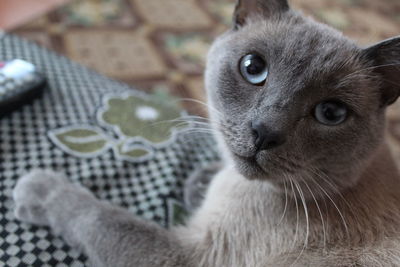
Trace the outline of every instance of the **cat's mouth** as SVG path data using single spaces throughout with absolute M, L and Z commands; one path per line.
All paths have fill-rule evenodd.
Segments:
M 249 179 L 260 179 L 267 180 L 276 179 L 283 176 L 282 174 L 295 172 L 298 166 L 287 156 L 281 155 L 282 151 L 280 150 L 269 151 L 265 150 L 257 150 L 252 141 L 244 141 L 238 142 L 238 138 L 234 139 L 233 137 L 235 133 L 228 132 L 225 127 L 221 127 L 221 132 L 228 150 L 229 150 L 234 163 L 238 171 L 244 176 Z
M 239 155 L 235 153 L 233 153 L 233 157 L 236 164 L 236 166 L 240 173 L 249 179 L 264 179 L 268 177 L 270 172 L 264 167 L 266 166 L 261 165 L 257 159 L 257 155 L 251 156 L 248 157 Z
M 242 175 L 249 179 L 269 179 L 267 180 L 276 179 L 283 176 L 281 175 L 285 173 L 290 174 L 295 173 L 300 167 L 301 169 L 301 164 L 297 164 L 289 160 L 278 155 L 267 155 L 264 153 L 258 153 L 252 156 L 247 157 L 243 156 L 233 153 L 233 157 L 237 168 Z

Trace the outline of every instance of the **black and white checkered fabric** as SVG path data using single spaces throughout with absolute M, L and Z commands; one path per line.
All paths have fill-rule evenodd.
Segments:
M 195 169 L 217 158 L 214 141 L 206 134 L 179 134 L 174 142 L 163 148 L 157 148 L 154 158 L 141 163 L 133 163 L 117 159 L 110 150 L 97 157 L 84 159 L 69 155 L 57 148 L 49 139 L 47 131 L 61 127 L 66 124 L 75 124 L 94 121 L 93 115 L 102 96 L 107 93 L 122 93 L 132 89 L 126 85 L 106 78 L 51 52 L 11 35 L 4 35 L 0 40 L 0 60 L 7 60 L 17 58 L 24 59 L 33 63 L 41 69 L 48 79 L 49 88 L 43 97 L 0 120 L 0 266 L 87 266 L 87 259 L 80 252 L 69 247 L 58 237 L 52 235 L 48 228 L 38 227 L 21 223 L 14 218 L 13 211 L 14 205 L 11 195 L 17 179 L 32 168 L 48 168 L 65 173 L 69 179 L 89 188 L 100 198 L 126 208 L 134 213 L 168 227 L 168 204 L 170 200 L 179 202 L 182 196 L 182 182 Z

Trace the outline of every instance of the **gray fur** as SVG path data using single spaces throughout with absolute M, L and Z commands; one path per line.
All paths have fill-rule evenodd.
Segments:
M 203 203 L 186 225 L 168 231 L 132 216 L 125 211 L 95 199 L 88 191 L 66 182 L 60 175 L 47 171 L 36 171 L 21 178 L 14 191 L 17 218 L 27 222 L 50 226 L 71 244 L 81 247 L 96 266 L 230 266 L 400 266 L 400 177 L 384 139 L 384 109 L 398 97 L 400 88 L 400 38 L 395 38 L 365 49 L 359 47 L 338 32 L 289 9 L 283 0 L 250 0 L 239 3 L 235 15 L 235 27 L 217 39 L 209 52 L 206 74 L 206 85 L 209 99 L 211 116 L 221 148 L 225 166 L 212 180 Z M 262 54 L 268 60 L 269 76 L 264 86 L 255 86 L 246 82 L 237 70 L 240 58 L 251 52 Z M 311 112 L 317 103 L 332 98 L 346 102 L 352 111 L 348 119 L 338 126 L 325 126 L 315 120 Z M 270 127 L 286 134 L 287 143 L 270 150 L 256 152 L 250 122 L 255 119 L 262 120 Z

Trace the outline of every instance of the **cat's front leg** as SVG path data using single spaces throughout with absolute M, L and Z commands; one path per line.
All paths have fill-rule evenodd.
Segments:
M 55 233 L 63 236 L 68 243 L 73 246 L 81 245 L 73 232 L 77 221 L 93 215 L 99 211 L 99 203 L 86 189 L 69 183 L 61 174 L 46 170 L 35 170 L 19 179 L 13 193 L 13 197 L 16 205 L 15 210 L 15 216 L 22 221 L 34 224 L 50 226 Z
M 153 223 L 134 218 L 129 212 L 97 200 L 90 192 L 79 186 L 68 183 L 62 175 L 50 171 L 36 170 L 22 177 L 18 182 L 14 190 L 13 195 L 16 205 L 15 214 L 18 219 L 30 223 L 50 226 L 56 234 L 61 235 L 71 246 L 79 246 L 88 256 L 94 266 L 191 266 L 185 259 L 183 249 L 174 236 L 169 232 Z

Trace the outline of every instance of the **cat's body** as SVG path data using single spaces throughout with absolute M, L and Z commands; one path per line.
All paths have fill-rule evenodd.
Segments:
M 260 181 L 249 181 L 230 168 L 223 169 L 213 180 L 204 203 L 190 221 L 187 227 L 177 230 L 184 244 L 192 242 L 195 248 L 196 262 L 205 263 L 198 266 L 291 266 L 294 262 L 294 266 L 400 266 L 400 237 L 399 232 L 400 210 L 400 186 L 398 173 L 387 147 L 383 146 L 377 153 L 371 164 L 363 174 L 362 181 L 357 187 L 331 199 L 317 200 L 318 206 L 314 200 L 306 202 L 308 218 L 307 224 L 303 202 L 297 200 L 298 212 L 295 199 L 281 194 L 268 184 Z M 287 190 L 297 190 L 288 186 Z
M 96 200 L 89 192 L 68 183 L 52 172 L 36 171 L 20 179 L 14 193 L 17 217 L 28 222 L 50 226 L 70 243 L 81 247 L 96 266 L 202 266 L 206 267 L 300 266 L 400 266 L 400 177 L 384 140 L 384 109 L 398 97 L 400 89 L 400 38 L 389 40 L 366 49 L 362 49 L 329 27 L 314 22 L 289 9 L 285 0 L 249 0 L 239 2 L 235 14 L 235 27 L 217 39 L 209 53 L 206 80 L 211 115 L 224 158 L 224 167 L 211 182 L 205 200 L 186 225 L 168 231 L 153 224 L 133 217 L 127 212 Z

